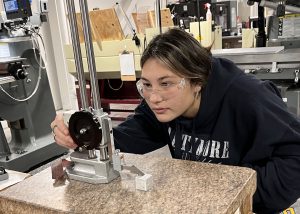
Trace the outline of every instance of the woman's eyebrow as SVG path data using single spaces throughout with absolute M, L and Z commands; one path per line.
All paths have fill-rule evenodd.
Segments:
M 174 76 L 171 76 L 168 75 L 158 78 L 158 81 L 161 81 L 168 78 L 174 78 Z M 145 81 L 149 81 L 147 78 L 143 77 L 139 78 Z
M 140 77 L 140 79 L 145 81 L 149 81 L 149 80 L 143 77 Z

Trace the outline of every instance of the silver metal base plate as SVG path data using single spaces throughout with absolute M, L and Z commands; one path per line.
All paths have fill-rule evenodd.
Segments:
M 89 159 L 88 157 L 88 153 L 86 152 L 75 152 L 71 153 L 70 158 L 74 163 L 74 165 L 66 170 L 69 178 L 71 179 L 94 184 L 104 183 L 108 183 L 119 176 L 119 172 L 115 171 L 112 164 L 109 160 L 103 161 L 100 160 L 99 155 L 99 151 L 97 150 L 96 152 L 97 158 L 93 159 Z

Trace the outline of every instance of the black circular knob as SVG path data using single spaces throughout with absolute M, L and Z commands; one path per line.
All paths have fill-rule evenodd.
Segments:
M 99 122 L 97 118 L 95 121 L 95 116 L 90 112 L 83 110 L 84 111 L 79 111 L 74 113 L 70 118 L 69 123 L 69 129 L 70 135 L 76 144 L 80 147 L 84 147 L 89 150 L 97 148 L 101 142 L 102 138 L 102 130 Z

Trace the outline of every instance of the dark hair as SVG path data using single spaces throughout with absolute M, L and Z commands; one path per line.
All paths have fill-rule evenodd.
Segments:
M 211 66 L 212 56 L 210 50 L 205 48 L 194 38 L 188 33 L 178 28 L 172 28 L 166 32 L 155 37 L 151 41 L 146 48 L 141 58 L 140 64 L 142 68 L 148 59 L 153 58 L 158 60 L 165 65 L 172 71 L 176 74 L 183 77 L 190 79 L 191 83 L 192 84 L 204 86 L 206 85 L 209 74 L 211 70 Z

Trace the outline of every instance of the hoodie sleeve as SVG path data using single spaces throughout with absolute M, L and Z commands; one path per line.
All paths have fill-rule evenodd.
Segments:
M 254 169 L 257 173 L 257 190 L 253 199 L 254 212 L 268 214 L 284 210 L 296 201 L 300 196 L 300 123 L 299 118 L 288 112 L 287 108 L 280 97 L 275 85 L 269 82 L 265 82 L 254 89 L 248 103 L 246 103 L 248 111 L 243 118 L 244 123 L 252 123 L 246 127 L 251 129 L 252 136 L 250 148 L 247 152 L 242 161 L 243 165 Z
M 163 139 L 162 126 L 146 103 L 143 101 L 135 110 L 135 114 L 128 117 L 125 121 L 115 128 L 113 130 L 114 135 L 115 147 L 119 149 L 123 152 L 141 154 L 147 153 L 153 151 L 167 145 Z

